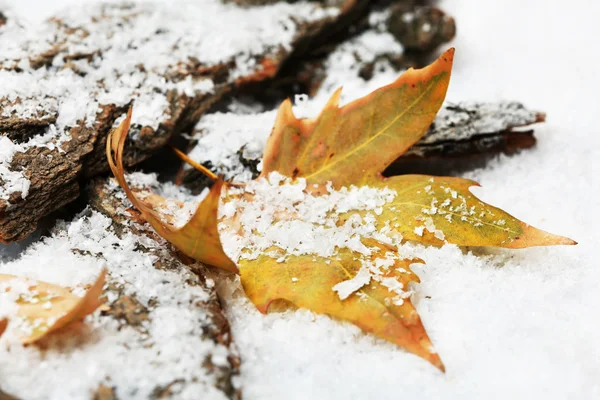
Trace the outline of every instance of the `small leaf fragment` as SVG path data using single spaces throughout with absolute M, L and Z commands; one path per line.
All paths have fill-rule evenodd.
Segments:
M 224 252 L 221 244 L 217 227 L 218 206 L 221 192 L 224 183 L 220 178 L 215 182 L 206 198 L 199 204 L 196 211 L 190 220 L 182 228 L 177 228 L 156 211 L 152 207 L 147 201 L 138 198 L 130 188 L 124 177 L 124 169 L 122 158 L 125 141 L 129 130 L 132 109 L 130 108 L 126 117 L 116 129 L 108 135 L 106 150 L 108 161 L 113 174 L 131 202 L 140 212 L 145 220 L 164 238 L 185 254 L 201 262 L 233 272 L 238 272 L 237 267 Z M 159 196 L 153 195 L 154 201 L 165 201 Z
M 106 275 L 106 270 L 102 270 L 99 276 L 83 297 L 76 296 L 67 289 L 56 285 L 38 281 L 33 281 L 13 275 L 0 274 L 0 286 L 3 290 L 0 293 L 6 296 L 16 296 L 15 301 L 18 309 L 15 320 L 23 344 L 31 344 L 41 339 L 50 333 L 55 331 L 92 313 L 103 304 L 101 297 Z

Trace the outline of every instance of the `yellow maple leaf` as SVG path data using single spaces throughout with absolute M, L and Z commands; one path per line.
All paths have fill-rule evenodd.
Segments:
M 0 274 L 0 291 L 6 295 L 15 297 L 14 302 L 18 309 L 14 318 L 17 331 L 23 344 L 31 344 L 41 339 L 50 333 L 64 327 L 72 322 L 79 321 L 99 308 L 103 303 L 100 298 L 105 281 L 106 271 L 102 269 L 101 273 L 83 297 L 76 296 L 69 290 L 60 286 L 6 274 Z M 9 319 L 0 322 L 0 336 L 6 328 Z
M 450 49 L 431 65 L 419 70 L 408 70 L 394 82 L 340 108 L 338 104 L 341 91 L 336 91 L 319 116 L 313 119 L 296 119 L 289 100 L 282 103 L 264 152 L 262 176 L 246 185 L 223 184 L 217 179 L 211 191 L 212 207 L 202 230 L 194 230 L 197 216 L 207 200 L 202 203 L 190 222 L 178 231 L 163 232 L 169 218 L 157 212 L 153 205 L 165 199 L 143 202 L 127 187 L 120 161 L 126 129 L 119 132 L 120 140 L 108 151 L 113 171 L 133 202 L 160 234 L 197 260 L 229 270 L 237 263 L 244 291 L 261 312 L 267 312 L 270 305 L 279 300 L 351 322 L 363 329 L 396 344 L 444 369 L 411 302 L 409 284 L 419 279 L 410 269 L 410 263 L 423 262 L 402 257 L 398 247 L 407 240 L 437 245 L 451 243 L 463 246 L 494 246 L 511 248 L 576 243 L 570 239 L 550 234 L 529 226 L 501 210 L 482 202 L 469 192 L 469 187 L 477 184 L 467 179 L 410 175 L 384 178 L 382 172 L 425 134 L 442 104 L 449 84 L 454 51 Z M 224 189 L 220 199 L 224 207 L 217 231 L 217 190 Z M 228 257 L 223 249 L 221 238 L 229 244 Z M 183 159 L 200 169 L 205 170 L 183 155 Z M 187 250 L 193 242 L 195 253 Z M 210 261 L 205 254 L 217 255 Z

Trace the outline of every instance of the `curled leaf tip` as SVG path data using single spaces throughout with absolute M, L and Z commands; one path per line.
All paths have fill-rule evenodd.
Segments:
M 224 184 L 223 180 L 202 167 L 201 171 L 211 177 L 215 182 L 206 198 L 202 201 L 189 221 L 183 227 L 178 228 L 166 220 L 165 216 L 155 210 L 151 200 L 163 203 L 167 200 L 155 195 L 143 200 L 139 199 L 131 189 L 125 179 L 125 172 L 122 159 L 125 142 L 130 125 L 132 108 L 130 108 L 126 117 L 117 128 L 110 133 L 107 140 L 106 152 L 109 165 L 115 177 L 131 202 L 158 234 L 164 238 L 186 255 L 198 261 L 233 272 L 238 272 L 237 267 L 223 251 L 217 227 L 218 209 L 221 191 Z M 184 161 L 190 159 L 182 153 L 178 152 L 179 157 L 184 156 Z

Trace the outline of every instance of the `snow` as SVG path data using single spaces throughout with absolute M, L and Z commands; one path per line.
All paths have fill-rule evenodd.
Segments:
M 240 161 L 237 152 L 243 147 L 243 156 L 248 159 L 259 159 L 262 155 L 265 144 L 276 114 L 275 110 L 257 114 L 217 113 L 206 115 L 199 122 L 196 127 L 198 133 L 193 137 L 199 141 L 187 155 L 192 159 L 201 163 L 208 163 L 224 175 L 225 179 L 246 182 L 253 178 L 251 173 Z M 187 169 L 193 167 L 185 165 Z M 227 124 L 222 123 L 227 120 Z
M 0 135 L 0 178 L 2 182 L 0 186 L 0 199 L 8 199 L 10 194 L 11 193 L 20 191 L 23 198 L 27 196 L 30 184 L 30 181 L 25 178 L 20 172 L 12 171 L 8 168 L 8 164 L 17 151 L 22 151 L 23 147 L 12 142 L 9 138 Z
M 347 399 L 360 398 L 393 399 L 531 399 L 598 398 L 600 394 L 600 348 L 597 344 L 600 271 L 597 267 L 598 213 L 600 202 L 597 121 L 597 94 L 600 90 L 597 78 L 596 31 L 599 4 L 586 0 L 573 0 L 566 9 L 559 1 L 545 2 L 543 8 L 536 0 L 509 0 L 497 2 L 443 0 L 439 5 L 455 17 L 459 26 L 453 76 L 448 97 L 450 101 L 477 100 L 495 101 L 516 99 L 548 113 L 548 122 L 536 127 L 537 147 L 513 156 L 499 156 L 485 167 L 465 174 L 484 186 L 472 189 L 479 197 L 542 229 L 568 236 L 580 242 L 577 246 L 527 249 L 523 250 L 481 249 L 463 250 L 449 244 L 440 248 L 413 245 L 412 252 L 427 263 L 411 267 L 422 278 L 412 297 L 429 335 L 447 368 L 443 375 L 425 361 L 352 326 L 302 309 L 261 315 L 243 295 L 237 278 L 219 278 L 218 284 L 243 362 L 239 381 L 246 399 Z M 48 367 L 60 382 L 69 381 L 55 363 L 39 364 L 34 354 L 11 354 L 11 380 L 24 386 L 33 375 Z M 56 272 L 31 265 L 27 273 L 51 281 Z M 83 271 L 61 262 L 73 274 Z M 265 120 L 265 135 L 273 123 Z M 351 99 L 356 93 L 344 86 Z M 84 275 L 71 283 L 85 281 Z M 129 379 L 143 379 L 141 373 Z
M 335 285 L 332 289 L 338 293 L 340 299 L 344 300 L 370 282 L 372 275 L 368 268 L 362 267 L 354 277 L 345 281 L 339 283 Z M 394 278 L 393 280 L 398 283 Z
M 255 260 L 262 254 L 266 254 L 280 262 L 284 262 L 288 256 L 311 255 L 315 257 L 334 258 L 342 251 L 348 250 L 360 258 L 362 265 L 369 269 L 358 275 L 364 276 L 369 270 L 374 275 L 380 274 L 379 268 L 367 258 L 362 257 L 371 255 L 372 249 L 363 244 L 362 239 L 372 238 L 385 243 L 398 244 L 401 238 L 398 234 L 389 232 L 386 226 L 377 230 L 377 220 L 373 213 L 381 214 L 380 208 L 394 200 L 396 194 L 395 190 L 352 186 L 334 190 L 331 185 L 327 186 L 325 194 L 315 196 L 306 192 L 306 180 L 302 178 L 293 180 L 273 171 L 267 178 L 261 178 L 250 182 L 241 188 L 230 188 L 222 202 L 227 206 L 221 207 L 219 230 L 224 251 L 236 264 L 241 260 Z M 345 290 L 341 297 L 347 297 L 351 292 Z

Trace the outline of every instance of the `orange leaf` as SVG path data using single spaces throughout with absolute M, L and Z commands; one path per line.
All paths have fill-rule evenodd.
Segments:
M 576 244 L 573 240 L 536 229 L 522 222 L 503 211 L 482 202 L 469 192 L 469 188 L 477 183 L 459 178 L 435 178 L 417 175 L 383 178 L 382 172 L 425 134 L 442 104 L 449 84 L 454 53 L 454 49 L 449 49 L 432 64 L 420 70 L 409 69 L 394 82 L 342 107 L 338 107 L 341 89 L 336 91 L 318 117 L 314 119 L 298 119 L 294 116 L 289 99 L 281 105 L 273 131 L 267 143 L 263 159 L 263 177 L 274 171 L 293 178 L 302 177 L 310 184 L 324 184 L 331 181 L 336 188 L 352 185 L 394 189 L 397 193 L 396 200 L 385 205 L 379 219 L 382 225 L 387 222 L 406 239 L 433 244 L 451 243 L 464 246 L 492 246 L 518 248 L 535 246 Z
M 421 70 L 409 70 L 393 83 L 347 105 L 338 108 L 341 89 L 335 92 L 319 116 L 314 119 L 296 119 L 288 99 L 281 106 L 264 152 L 262 178 L 268 178 L 273 171 L 294 179 L 303 178 L 306 182 L 308 192 L 317 195 L 331 191 L 324 185 L 332 182 L 334 189 L 347 188 L 352 185 L 393 191 L 393 199 L 384 203 L 377 212 L 355 210 L 339 214 L 336 226 L 344 225 L 353 220 L 375 219 L 377 231 L 391 238 L 400 234 L 404 240 L 413 240 L 431 244 L 453 243 L 466 246 L 495 246 L 516 248 L 540 245 L 575 244 L 572 240 L 541 231 L 527 225 L 501 210 L 484 203 L 470 193 L 469 188 L 474 182 L 458 178 L 439 178 L 415 175 L 384 178 L 382 172 L 425 134 L 442 104 L 448 87 L 454 52 L 451 48 L 431 65 Z M 347 320 L 428 360 L 439 368 L 444 369 L 439 356 L 434 352 L 411 302 L 404 302 L 402 312 L 389 306 L 390 293 L 375 280 L 390 273 L 402 285 L 408 284 L 398 269 L 373 269 L 371 275 L 361 279 L 361 267 L 373 264 L 359 254 L 341 248 L 331 260 L 309 255 L 288 255 L 276 246 L 257 258 L 252 255 L 240 260 L 241 279 L 247 294 L 263 313 L 273 301 L 284 299 L 298 306 Z M 365 278 L 369 283 L 346 298 L 337 296 L 332 290 L 344 281 L 360 283 Z M 411 325 L 406 321 L 418 321 Z
M 65 288 L 47 283 L 25 280 L 21 277 L 10 275 L 0 274 L 0 281 L 5 293 L 13 293 L 16 297 L 16 304 L 18 308 L 17 315 L 15 319 L 23 344 L 31 344 L 51 333 L 94 312 L 103 303 L 100 299 L 105 282 L 106 270 L 102 271 L 84 297 L 78 297 Z M 7 326 L 0 322 L 0 332 Z M 8 321 L 4 320 L 4 324 Z
M 206 198 L 200 204 L 189 222 L 181 228 L 177 228 L 152 208 L 151 204 L 138 198 L 130 188 L 124 177 L 124 168 L 122 160 L 124 146 L 130 124 L 132 110 L 130 108 L 126 117 L 121 123 L 117 129 L 110 133 L 107 142 L 107 156 L 110 167 L 115 177 L 131 202 L 141 213 L 144 219 L 149 222 L 158 233 L 185 254 L 201 262 L 233 272 L 238 272 L 237 267 L 227 256 L 224 252 L 221 244 L 217 227 L 218 206 L 222 187 L 224 183 L 221 179 L 217 179 Z M 156 195 L 152 197 L 156 201 L 165 200 Z

